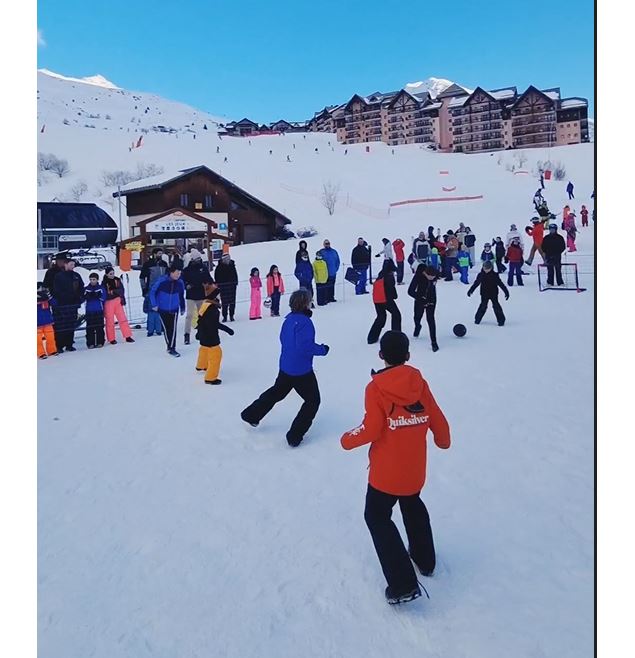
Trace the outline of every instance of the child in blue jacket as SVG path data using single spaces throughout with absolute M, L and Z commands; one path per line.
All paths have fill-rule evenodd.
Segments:
M 468 276 L 469 270 L 471 266 L 471 261 L 470 254 L 466 247 L 462 245 L 457 253 L 457 257 L 460 274 L 460 281 L 465 284 L 469 284 Z
M 301 255 L 294 272 L 295 277 L 298 279 L 299 287 L 307 289 L 311 292 L 311 296 L 313 299 L 313 290 L 312 286 L 313 276 L 313 267 L 309 260 L 308 253 L 306 253 Z
M 84 289 L 84 298 L 86 305 L 86 311 L 85 315 L 86 325 L 86 341 L 88 349 L 98 348 L 102 348 L 105 342 L 104 323 L 104 304 L 106 300 L 106 292 L 103 286 L 99 284 L 99 276 L 96 272 L 89 275 L 89 283 Z
M 186 309 L 185 298 L 185 285 L 181 278 L 181 271 L 178 266 L 174 265 L 169 268 L 169 273 L 160 277 L 152 286 L 150 292 L 151 309 L 159 313 L 164 331 L 164 336 L 169 354 L 176 357 L 181 355 L 175 350 L 178 314 L 183 315 Z

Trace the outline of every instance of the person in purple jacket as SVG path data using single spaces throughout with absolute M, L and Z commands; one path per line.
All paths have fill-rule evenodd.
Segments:
M 313 367 L 313 356 L 325 356 L 329 351 L 329 345 L 315 343 L 315 329 L 311 319 L 312 314 L 310 307 L 312 297 L 308 290 L 300 289 L 292 293 L 289 304 L 291 311 L 286 317 L 280 331 L 281 353 L 279 363 L 279 372 L 274 384 L 241 412 L 241 419 L 255 427 L 267 415 L 274 405 L 284 399 L 294 389 L 304 401 L 286 436 L 288 444 L 292 447 L 298 447 L 312 424 L 320 405 L 320 396 L 317 379 Z

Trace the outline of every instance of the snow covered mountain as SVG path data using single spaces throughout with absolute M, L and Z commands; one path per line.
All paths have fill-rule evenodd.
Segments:
M 74 82 L 89 84 L 110 89 L 118 89 L 120 88 L 100 74 L 97 75 L 80 78 L 71 77 L 56 73 L 47 69 L 43 68 L 38 70 L 38 73 L 59 79 Z
M 452 81 L 442 78 L 430 77 L 422 81 L 407 83 L 404 88 L 407 91 L 414 94 L 418 93 L 429 92 L 432 98 L 434 98 L 454 83 Z

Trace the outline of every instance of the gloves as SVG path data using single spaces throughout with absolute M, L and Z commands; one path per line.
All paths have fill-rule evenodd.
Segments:
M 324 344 L 322 344 L 322 348 L 323 347 L 325 351 L 325 355 L 329 354 L 330 348 L 328 345 Z

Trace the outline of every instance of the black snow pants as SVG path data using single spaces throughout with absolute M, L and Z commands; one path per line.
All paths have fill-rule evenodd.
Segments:
M 175 350 L 177 331 L 178 311 L 174 312 L 160 310 L 159 313 L 163 327 L 164 338 L 166 342 L 167 350 Z
M 481 303 L 478 308 L 475 317 L 475 322 L 479 324 L 483 317 L 487 309 L 490 300 L 499 326 L 504 325 L 506 319 L 501 306 L 496 295 L 496 297 L 481 297 Z
M 241 412 L 241 418 L 249 423 L 258 423 L 266 416 L 276 403 L 281 402 L 293 389 L 303 399 L 303 403 L 290 428 L 286 435 L 288 443 L 293 446 L 298 446 L 311 426 L 319 408 L 321 399 L 317 379 L 313 370 L 303 375 L 292 376 L 280 370 L 273 386 L 268 389 L 257 399 Z
M 86 339 L 87 347 L 95 346 L 99 345 L 103 346 L 105 342 L 104 325 L 104 315 L 103 311 L 98 311 L 96 312 L 87 312 L 85 317 L 86 325 Z
M 425 311 L 425 313 L 427 322 L 429 329 L 431 343 L 436 343 L 436 334 L 435 311 L 436 305 L 434 304 L 426 306 L 425 300 L 419 299 L 415 299 L 414 306 L 414 314 L 415 336 L 419 335 L 421 328 L 421 320 Z
M 401 331 L 401 314 L 394 300 L 390 300 L 385 303 L 375 303 L 376 314 L 376 318 L 369 332 L 367 339 L 368 344 L 376 343 L 379 339 L 382 330 L 385 325 L 388 311 L 391 315 L 391 330 L 396 331 Z
M 411 560 L 412 559 L 423 574 L 429 575 L 433 572 L 436 562 L 435 552 L 428 511 L 419 494 L 400 496 L 385 493 L 376 489 L 368 484 L 364 517 L 372 538 L 386 581 L 393 591 L 397 593 L 409 592 L 417 586 L 417 578 Z M 409 545 L 407 551 L 395 523 L 391 519 L 393 506 L 398 502 L 400 507 Z

